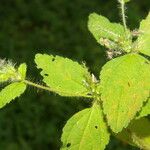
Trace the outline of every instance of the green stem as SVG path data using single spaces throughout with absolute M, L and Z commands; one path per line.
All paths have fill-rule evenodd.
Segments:
M 121 7 L 121 12 L 123 24 L 125 32 L 127 32 L 127 26 L 126 22 L 125 9 L 125 2 L 122 0 L 120 1 Z
M 59 93 L 59 91 L 51 89 L 50 87 L 45 86 L 35 83 L 32 82 L 27 80 L 23 80 L 24 83 L 28 85 L 33 86 L 37 88 L 51 92 Z M 83 97 L 89 98 L 91 98 L 93 97 L 87 95 Z M 66 93 L 65 93 L 66 95 L 68 94 Z
M 31 81 L 26 80 L 22 81 L 26 84 L 36 87 L 40 89 L 47 90 L 45 91 L 56 92 L 54 91 L 50 88 L 36 83 L 31 82 Z

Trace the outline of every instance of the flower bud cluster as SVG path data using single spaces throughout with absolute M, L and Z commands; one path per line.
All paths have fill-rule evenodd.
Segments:
M 12 82 L 13 81 L 17 81 L 21 79 L 21 78 L 16 68 L 15 67 L 15 63 L 14 65 L 11 61 L 7 61 L 4 59 L 0 59 L 0 82 L 4 82 L 11 81 Z

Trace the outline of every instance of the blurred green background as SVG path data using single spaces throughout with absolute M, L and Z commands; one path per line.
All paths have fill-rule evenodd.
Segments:
M 106 16 L 112 21 L 119 21 L 120 17 L 119 13 L 117 0 L 36 0 L 0 0 L 0 57 L 3 58 L 12 59 L 14 63 L 19 64 L 23 62 L 26 62 L 28 66 L 28 79 L 40 83 L 42 78 L 38 75 L 39 73 L 35 67 L 34 60 L 34 55 L 37 53 L 42 53 L 55 54 L 71 58 L 80 62 L 84 61 L 93 73 L 97 76 L 103 64 L 107 61 L 105 51 L 100 45 L 98 45 L 87 29 L 87 25 L 88 15 L 92 12 L 96 12 Z M 0 150 L 58 150 L 61 144 L 60 139 L 62 129 L 66 122 L 74 113 L 90 105 L 90 101 L 85 99 L 63 98 L 54 94 L 39 90 L 29 86 L 27 90 L 20 98 L 18 98 L 10 104 L 0 110 Z M 132 2 L 128 4 L 128 9 L 127 16 L 128 24 L 131 29 L 138 28 L 140 20 L 147 15 L 150 8 L 150 0 L 131 0 Z M 107 146 L 107 150 L 135 150 L 135 148 L 126 145 L 118 141 L 112 137 L 112 142 Z

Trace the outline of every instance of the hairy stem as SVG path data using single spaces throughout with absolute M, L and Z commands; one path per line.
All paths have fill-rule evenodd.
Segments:
M 32 82 L 27 80 L 23 80 L 24 83 L 31 86 L 44 90 L 51 92 L 58 93 L 59 93 L 59 91 L 51 89 L 50 87 L 45 86 Z M 89 98 L 92 98 L 92 96 L 87 95 L 83 97 Z M 66 94 L 67 96 L 67 93 Z
M 32 81 L 24 80 L 23 82 L 31 86 L 37 87 L 37 88 L 41 89 L 52 92 L 56 92 L 54 91 L 50 88 L 36 83 L 30 82 Z
M 127 32 L 127 26 L 126 21 L 125 8 L 125 2 L 123 0 L 119 0 L 119 2 L 121 5 L 121 12 L 122 20 L 125 32 Z

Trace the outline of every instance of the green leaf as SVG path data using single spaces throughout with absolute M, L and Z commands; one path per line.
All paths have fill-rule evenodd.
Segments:
M 150 56 L 150 13 L 149 13 L 146 19 L 141 22 L 140 25 L 139 31 L 141 34 L 138 38 L 136 42 L 137 42 L 137 50 L 142 53 L 146 55 Z
M 120 24 L 116 23 L 111 23 L 106 17 L 99 15 L 95 13 L 93 13 L 89 15 L 88 28 L 89 30 L 93 35 L 97 41 L 99 43 L 104 46 L 105 46 L 109 49 L 119 50 L 121 51 L 130 52 L 132 47 L 131 48 L 132 41 L 130 37 L 131 37 L 130 31 L 129 30 L 125 31 L 124 27 Z
M 52 90 L 53 91 L 63 96 L 82 96 L 87 97 L 89 92 L 85 84 L 86 80 L 86 77 L 90 78 L 90 76 L 86 67 L 75 62 L 67 58 L 62 58 L 64 57 L 50 55 L 42 54 L 37 54 L 35 57 L 35 61 L 37 65 L 37 68 L 41 68 L 42 69 L 41 74 L 43 76 L 43 80 Z
M 24 63 L 22 64 L 18 67 L 18 72 L 22 80 L 24 80 L 26 77 L 27 65 Z
M 5 82 L 9 80 L 9 75 L 7 74 L 0 73 L 0 82 Z
M 150 114 L 150 97 L 144 105 L 139 113 L 136 118 L 138 119 L 142 117 L 144 117 Z
M 115 23 L 111 23 L 106 17 L 99 15 L 95 13 L 93 13 L 89 15 L 88 27 L 90 31 L 98 42 L 100 39 L 101 38 L 105 38 L 110 39 L 114 41 L 115 41 L 123 35 L 125 34 L 125 31 L 123 26 L 119 24 Z
M 117 134 L 114 134 L 115 137 L 120 140 L 124 143 L 129 144 L 136 147 L 138 146 L 133 142 L 132 136 L 129 130 L 128 131 L 128 127 L 122 130 L 122 131 Z
M 0 108 L 4 107 L 7 103 L 11 103 L 9 102 L 11 101 L 17 97 L 19 97 L 23 92 L 24 94 L 25 88 L 26 90 L 26 85 L 24 83 L 20 82 L 14 82 L 16 83 L 11 83 L 11 84 L 7 86 L 3 89 L 0 91 Z
M 68 121 L 63 130 L 62 138 L 61 139 L 63 143 L 61 150 L 104 150 L 109 141 L 109 133 L 108 133 L 106 124 L 103 118 L 103 114 L 101 109 L 99 105 L 98 104 L 94 104 L 91 108 L 85 109 L 81 111 L 76 114 Z
M 148 60 L 141 56 L 137 54 L 128 54 L 121 57 L 116 58 L 108 62 L 103 68 L 100 76 L 101 82 L 100 90 L 101 92 L 101 96 L 103 103 L 104 113 L 105 113 L 107 117 L 108 123 L 113 131 L 117 133 L 121 131 L 123 127 L 127 127 L 128 123 L 134 118 L 136 114 L 141 108 L 143 104 L 143 102 L 145 102 L 149 96 L 150 82 L 150 63 Z
M 132 121 L 128 127 L 118 134 L 116 135 L 117 137 L 118 138 L 134 146 L 136 146 L 140 148 L 140 149 L 149 150 L 150 150 L 150 122 L 149 120 L 145 118 L 140 118 L 142 119 Z

